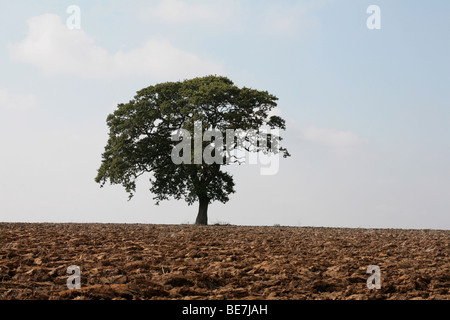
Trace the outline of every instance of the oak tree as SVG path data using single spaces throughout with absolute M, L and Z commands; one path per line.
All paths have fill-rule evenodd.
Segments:
M 230 194 L 235 192 L 233 176 L 224 170 L 225 166 L 242 161 L 237 157 L 215 148 L 211 154 L 219 153 L 226 161 L 213 163 L 189 161 L 177 164 L 172 160 L 171 154 L 177 144 L 173 137 L 175 133 L 182 129 L 193 134 L 187 138 L 194 140 L 195 126 L 200 123 L 202 132 L 213 129 L 225 134 L 226 130 L 240 130 L 244 132 L 253 132 L 264 126 L 273 129 L 285 129 L 285 120 L 278 116 L 270 115 L 270 111 L 277 106 L 277 97 L 265 91 L 260 91 L 246 87 L 238 88 L 228 77 L 218 76 L 207 76 L 182 81 L 161 83 L 142 89 L 127 103 L 121 103 L 114 112 L 107 117 L 107 124 L 109 128 L 109 137 L 102 158 L 102 162 L 95 180 L 103 187 L 108 180 L 112 184 L 121 184 L 129 194 L 130 200 L 136 189 L 136 180 L 145 173 L 150 173 L 150 190 L 158 205 L 160 201 L 171 199 L 183 199 L 190 205 L 198 200 L 199 206 L 196 224 L 206 225 L 208 205 L 213 201 L 228 202 Z M 242 140 L 246 142 L 245 150 L 258 152 L 273 153 L 279 152 L 284 157 L 290 156 L 287 150 L 280 146 L 274 149 L 270 141 L 274 141 L 271 135 L 269 143 L 262 144 L 247 134 Z M 202 141 L 202 150 L 214 144 L 214 140 Z M 235 137 L 231 143 L 232 147 L 238 146 L 239 137 Z M 281 136 L 276 136 L 277 143 L 282 140 Z M 187 157 L 193 160 L 194 151 Z

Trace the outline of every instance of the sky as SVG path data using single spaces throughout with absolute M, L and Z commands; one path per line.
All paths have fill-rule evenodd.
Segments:
M 0 222 L 76 222 L 173 224 L 194 223 L 198 208 L 173 199 L 156 206 L 145 175 L 139 180 L 135 197 L 130 201 L 122 186 L 106 184 L 102 189 L 94 180 L 108 136 L 106 118 L 119 104 L 129 102 L 138 90 L 161 82 L 176 81 L 214 74 L 227 76 L 237 85 L 268 91 L 279 98 L 276 113 L 286 119 L 288 129 L 282 134 L 291 158 L 280 159 L 278 172 L 273 175 L 261 175 L 259 164 L 228 167 L 227 171 L 234 175 L 236 186 L 228 204 L 212 203 L 209 208 L 209 223 L 228 223 L 236 225 L 269 225 L 370 228 L 450 229 L 450 44 L 449 1 L 380 0 L 258 1 L 217 0 L 211 1 L 190 0 L 120 1 L 111 0 L 31 1 L 0 1 Z M 379 7 L 379 15 L 367 10 L 372 4 Z M 379 23 L 379 28 L 368 28 L 368 20 Z

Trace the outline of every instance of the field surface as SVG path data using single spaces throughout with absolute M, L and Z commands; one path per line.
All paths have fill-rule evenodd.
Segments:
M 266 227 L 170 225 L 110 224 L 36 224 L 0 223 L 0 299 L 264 299 L 288 299 L 292 300 L 317 299 L 450 299 L 450 231 L 428 230 L 316 228 L 306 227 Z M 81 271 L 81 289 L 68 290 L 68 266 L 77 265 Z M 381 274 L 381 289 L 368 289 L 367 280 L 371 275 L 365 272 L 370 265 L 379 266 Z

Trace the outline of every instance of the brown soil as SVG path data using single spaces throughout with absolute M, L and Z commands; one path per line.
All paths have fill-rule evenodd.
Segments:
M 293 299 L 450 299 L 450 231 L 426 230 L 315 228 L 293 227 L 262 227 L 171 225 L 81 224 L 34 224 L 0 223 L 0 299 Z M 81 268 L 81 289 L 68 290 L 67 285 L 67 268 L 73 264 Z M 370 264 L 381 268 L 381 289 L 368 289 L 366 283 L 370 275 L 365 272 Z

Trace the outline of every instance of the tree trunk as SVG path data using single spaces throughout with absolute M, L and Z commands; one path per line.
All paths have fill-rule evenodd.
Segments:
M 209 203 L 209 199 L 205 198 L 200 198 L 199 201 L 199 208 L 198 213 L 195 224 L 198 225 L 207 225 L 207 212 Z

